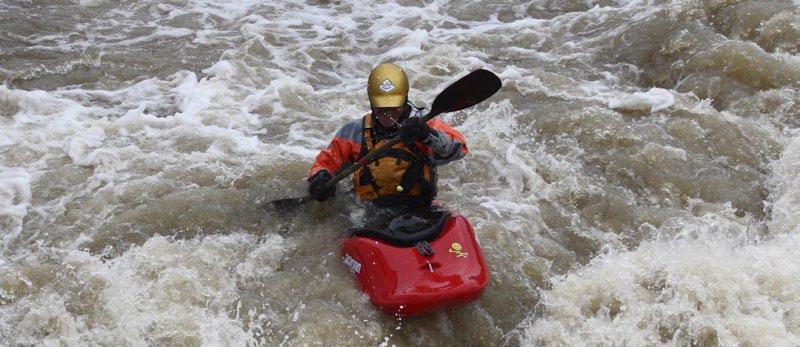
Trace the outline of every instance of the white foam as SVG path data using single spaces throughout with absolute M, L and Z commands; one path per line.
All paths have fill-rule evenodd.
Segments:
M 771 164 L 772 174 L 768 182 L 770 186 L 771 216 L 769 223 L 770 230 L 777 233 L 795 233 L 800 232 L 800 136 L 795 136 L 789 140 L 782 154 L 781 158 Z
M 154 37 L 159 38 L 177 38 L 181 37 L 190 36 L 194 34 L 194 30 L 192 30 L 185 28 L 171 28 L 159 27 L 153 34 Z
M 80 6 L 89 7 L 95 7 L 103 5 L 109 2 L 107 1 L 109 0 L 79 0 L 78 2 Z
M 96 126 L 92 126 L 87 129 L 84 129 L 77 135 L 68 140 L 68 144 L 66 150 L 67 155 L 78 165 L 85 166 L 91 166 L 97 163 L 99 156 L 103 154 L 107 154 L 113 156 L 113 152 L 97 148 L 101 146 L 106 137 L 105 132 L 102 128 Z
M 0 166 L 0 226 L 5 226 L 0 229 L 0 239 L 2 242 L 0 252 L 0 265 L 5 264 L 4 254 L 8 249 L 10 242 L 19 236 L 22 230 L 23 219 L 27 216 L 30 206 L 32 197 L 31 184 L 32 178 L 30 174 L 23 170 L 15 168 L 6 168 Z
M 394 61 L 408 59 L 423 53 L 422 44 L 427 41 L 429 36 L 427 31 L 421 30 L 417 30 L 405 34 L 403 38 L 396 47 L 383 54 L 382 57 L 385 61 Z
M 241 154 L 239 155 L 255 154 L 259 153 L 264 145 L 255 137 L 242 137 L 239 133 L 235 133 L 226 139 L 217 140 L 207 149 L 207 153 L 224 155 L 229 154 Z
M 241 278 L 250 281 L 258 281 L 263 280 L 276 271 L 287 247 L 283 238 L 278 235 L 273 234 L 269 234 L 259 243 L 258 247 L 248 254 L 247 259 L 236 267 L 237 275 Z
M 298 156 L 303 158 L 312 159 L 316 157 L 319 153 L 319 149 L 311 149 L 304 146 L 279 145 L 278 145 L 277 148 L 288 153 L 294 154 Z
M 3 168 L 0 172 L 0 216 L 8 216 L 19 221 L 27 215 L 27 209 L 30 205 L 32 196 L 31 189 L 31 175 L 24 170 L 12 168 Z
M 589 341 L 615 343 L 626 345 L 644 345 L 665 339 L 679 345 L 707 339 L 717 340 L 720 345 L 797 345 L 800 341 L 800 307 L 797 286 L 800 281 L 800 255 L 795 251 L 800 245 L 800 237 L 795 234 L 782 235 L 773 240 L 755 243 L 746 241 L 747 227 L 709 216 L 698 220 L 682 222 L 700 228 L 700 233 L 668 232 L 679 237 L 644 242 L 636 250 L 611 252 L 595 259 L 586 267 L 554 281 L 553 288 L 543 293 L 543 303 L 549 311 L 545 317 L 523 325 L 528 344 L 537 341 L 547 344 L 581 345 Z M 729 237 L 733 233 L 744 237 Z
M 61 255 L 65 266 L 86 284 L 85 290 L 96 296 L 96 300 L 88 314 L 101 315 L 104 319 L 91 326 L 85 325 L 71 313 L 62 309 L 64 297 L 57 295 L 31 297 L 30 304 L 39 308 L 22 321 L 19 332 L 33 335 L 39 329 L 53 329 L 47 325 L 50 320 L 63 321 L 65 329 L 56 338 L 62 341 L 85 341 L 104 342 L 125 341 L 134 345 L 152 343 L 151 338 L 166 337 L 189 338 L 181 341 L 197 341 L 209 345 L 231 344 L 240 345 L 252 344 L 252 338 L 235 319 L 228 316 L 227 307 L 235 302 L 235 281 L 228 269 L 234 268 L 235 263 L 254 243 L 253 237 L 242 234 L 224 236 L 211 236 L 202 241 L 171 241 L 159 236 L 153 237 L 140 247 L 134 247 L 123 256 L 106 262 L 83 252 L 69 251 Z
M 617 110 L 624 110 L 643 111 L 651 113 L 669 108 L 675 104 L 675 98 L 670 91 L 659 88 L 652 88 L 646 92 L 637 92 L 630 94 L 626 94 L 613 99 L 608 102 L 608 107 Z

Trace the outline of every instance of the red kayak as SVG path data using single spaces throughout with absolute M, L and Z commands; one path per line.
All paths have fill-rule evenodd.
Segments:
M 476 300 L 481 294 L 489 279 L 488 271 L 471 225 L 464 217 L 447 210 L 441 209 L 423 213 L 407 214 L 396 217 L 387 225 L 380 227 L 370 227 L 351 230 L 352 235 L 344 242 L 343 253 L 344 260 L 356 276 L 363 291 L 368 294 L 373 304 L 386 313 L 401 316 L 411 316 L 447 308 Z

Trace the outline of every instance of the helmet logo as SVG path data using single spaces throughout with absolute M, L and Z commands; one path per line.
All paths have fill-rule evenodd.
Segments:
M 387 93 L 393 90 L 395 87 L 389 79 L 385 80 L 380 84 L 379 89 L 386 93 Z

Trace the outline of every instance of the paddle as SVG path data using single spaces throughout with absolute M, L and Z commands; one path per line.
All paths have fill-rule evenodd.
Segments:
M 422 118 L 426 122 L 440 114 L 464 109 L 475 105 L 485 100 L 497 92 L 501 87 L 501 81 L 495 74 L 487 70 L 481 69 L 474 71 L 463 77 L 446 88 L 435 98 L 430 112 Z M 325 189 L 328 189 L 359 168 L 369 163 L 390 148 L 402 140 L 397 136 L 380 147 L 372 151 L 358 161 L 341 170 L 326 183 Z M 290 210 L 312 199 L 311 195 L 300 198 L 292 198 L 275 200 L 270 203 L 278 210 Z

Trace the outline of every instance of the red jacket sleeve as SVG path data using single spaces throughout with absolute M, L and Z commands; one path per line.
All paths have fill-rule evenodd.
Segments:
M 460 149 L 463 155 L 465 155 L 469 152 L 466 144 L 465 137 L 457 130 L 441 121 L 438 116 L 427 123 L 431 129 L 437 130 L 443 133 L 449 137 L 456 142 L 460 144 Z
M 307 176 L 311 176 L 321 169 L 327 170 L 331 175 L 335 175 L 344 166 L 356 161 L 361 149 L 361 132 L 362 126 L 360 120 L 355 120 L 347 124 L 341 129 L 337 133 L 329 146 L 318 154 Z

